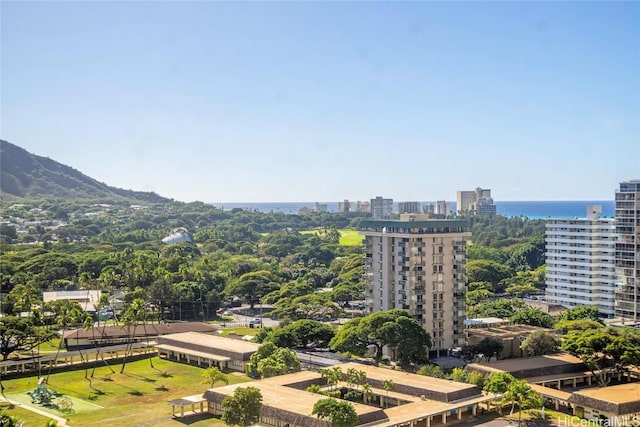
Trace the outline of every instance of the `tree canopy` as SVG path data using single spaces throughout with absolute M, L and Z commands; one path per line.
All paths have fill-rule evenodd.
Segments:
M 544 331 L 535 331 L 528 336 L 522 343 L 520 347 L 525 354 L 529 356 L 537 356 L 559 352 L 560 344 L 560 340 L 550 332 Z
M 235 390 L 233 395 L 227 396 L 222 400 L 222 420 L 228 425 L 235 425 L 248 426 L 255 423 L 259 420 L 262 403 L 262 395 L 259 389 L 254 387 L 240 387 Z
M 317 401 L 313 406 L 312 415 L 316 415 L 320 419 L 326 419 L 330 421 L 332 427 L 354 427 L 357 423 L 357 415 L 354 405 L 346 401 L 330 398 L 325 398 Z
M 300 370 L 300 362 L 295 352 L 287 348 L 283 348 L 277 347 L 273 342 L 266 342 L 261 345 L 256 352 L 253 353 L 250 358 L 250 372 L 264 378 L 295 372 Z
M 392 310 L 377 312 L 361 318 L 355 318 L 345 323 L 329 345 L 335 350 L 341 352 L 348 352 L 363 356 L 371 345 L 374 349 L 374 362 L 377 367 L 382 359 L 384 346 L 388 346 L 396 350 L 398 360 L 404 364 L 425 362 L 428 358 L 428 351 L 431 346 L 431 338 L 419 322 L 414 319 L 406 310 Z
M 11 316 L 0 317 L 0 353 L 2 356 L 2 360 L 7 360 L 10 354 L 20 351 L 28 351 L 36 347 L 42 343 L 51 340 L 55 334 L 53 331 L 46 330 L 38 331 L 36 327 L 30 319 Z
M 279 328 L 273 330 L 264 338 L 263 342 L 271 342 L 280 347 L 287 347 L 291 348 L 304 347 L 314 343 L 316 347 L 326 347 L 335 334 L 334 328 L 326 324 L 319 321 L 308 319 L 301 319 Z
M 607 386 L 614 376 L 623 372 L 631 366 L 640 366 L 640 334 L 634 330 L 626 328 L 617 328 L 608 326 L 597 329 L 571 330 L 565 335 L 561 345 L 562 349 L 580 358 L 596 377 L 600 386 Z

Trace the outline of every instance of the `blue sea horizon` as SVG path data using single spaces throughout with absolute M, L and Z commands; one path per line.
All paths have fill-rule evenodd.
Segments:
M 594 205 L 602 205 L 601 217 L 615 217 L 615 202 L 611 200 L 591 200 L 589 201 L 495 201 L 498 214 L 507 217 L 525 217 L 532 219 L 586 217 L 587 206 Z M 266 213 L 298 214 L 299 209 L 305 207 L 310 209 L 315 206 L 315 202 L 249 202 L 219 203 L 215 202 L 208 204 L 224 210 L 229 210 L 237 208 L 249 210 L 254 210 Z M 326 205 L 329 212 L 338 212 L 338 202 L 317 202 Z M 421 201 L 421 207 L 434 201 Z M 456 202 L 450 202 L 453 211 L 456 207 Z M 393 208 L 397 210 L 397 203 L 394 201 Z

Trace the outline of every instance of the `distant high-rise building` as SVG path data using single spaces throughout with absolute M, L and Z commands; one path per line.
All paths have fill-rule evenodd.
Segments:
M 323 203 L 320 203 L 316 202 L 314 206 L 314 212 L 327 212 L 328 210 L 328 205 Z
M 476 195 L 475 191 L 458 191 L 456 201 L 457 212 L 469 212 L 471 206 L 476 200 Z
M 352 211 L 351 208 L 351 204 L 348 199 L 346 199 L 343 201 L 338 203 L 338 212 L 347 213 Z
M 447 216 L 451 214 L 451 205 L 449 202 L 445 201 L 437 201 L 435 205 L 435 214 Z
M 615 196 L 615 224 L 618 237 L 615 246 L 616 287 L 615 302 L 615 316 L 637 322 L 640 309 L 640 180 L 631 180 L 620 183 L 620 187 Z
M 424 205 L 424 208 L 423 213 L 428 214 L 435 214 L 435 204 L 433 203 L 428 203 Z
M 414 201 L 410 201 L 408 202 L 398 202 L 398 213 L 401 214 L 410 213 L 414 213 L 418 214 L 421 213 L 420 210 L 420 202 Z
M 366 221 L 361 222 L 361 232 L 365 237 L 365 305 L 369 313 L 392 309 L 407 309 L 432 336 L 432 349 L 438 352 L 463 345 L 465 341 L 464 333 L 466 280 L 466 238 L 471 235 L 467 220 L 431 220 L 425 215 L 405 214 L 400 220 Z
M 358 201 L 356 204 L 356 211 L 360 213 L 370 213 L 371 211 L 371 206 L 369 201 Z
M 487 189 L 477 188 L 472 191 L 458 191 L 456 200 L 457 204 L 457 211 L 461 213 L 466 213 L 486 215 L 496 215 L 496 207 L 491 196 L 491 190 Z
M 371 199 L 371 211 L 373 219 L 380 219 L 389 218 L 392 214 L 393 199 L 382 198 L 381 196 L 377 196 L 375 199 Z
M 598 307 L 600 314 L 610 318 L 614 316 L 615 272 L 615 220 L 611 218 L 600 218 L 602 206 L 587 206 L 587 218 L 574 218 L 550 219 L 546 221 L 546 300 L 550 303 L 558 304 L 570 308 L 585 305 Z

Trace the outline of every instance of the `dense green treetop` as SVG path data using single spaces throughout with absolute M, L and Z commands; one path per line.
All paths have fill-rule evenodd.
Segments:
M 537 356 L 559 352 L 560 344 L 560 340 L 552 333 L 545 331 L 535 331 L 527 336 L 527 337 L 522 343 L 520 347 L 525 354 L 529 356 Z
M 424 363 L 428 358 L 428 352 L 431 345 L 431 338 L 419 322 L 417 321 L 405 310 L 390 310 L 373 313 L 364 317 L 351 319 L 343 325 L 330 344 L 333 349 L 340 352 L 348 352 L 358 355 L 365 355 L 369 345 L 375 347 L 374 362 L 377 367 L 382 359 L 384 346 L 389 346 L 396 349 L 400 362 L 404 364 L 417 363 Z
M 583 330 L 575 329 L 568 332 L 563 338 L 561 345 L 562 349 L 580 358 L 595 376 L 600 386 L 606 387 L 615 375 L 620 374 L 631 366 L 640 367 L 640 332 L 629 328 L 619 328 L 607 326 L 596 329 L 589 329 Z
M 548 314 L 539 309 L 531 307 L 523 307 L 509 318 L 514 324 L 522 324 L 547 328 L 552 328 L 556 321 Z
M 354 427 L 357 423 L 357 414 L 354 406 L 349 402 L 342 400 L 330 398 L 319 399 L 315 404 L 312 411 L 312 415 L 316 415 L 320 419 L 326 419 L 330 421 L 332 427 Z
M 260 390 L 255 387 L 237 387 L 233 395 L 227 396 L 223 399 L 221 404 L 223 412 L 221 417 L 225 424 L 233 426 L 237 425 L 244 426 L 248 426 L 256 423 L 259 419 L 262 406 L 262 395 Z

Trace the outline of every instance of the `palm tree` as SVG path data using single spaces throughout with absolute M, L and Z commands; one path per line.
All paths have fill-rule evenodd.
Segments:
M 146 321 L 149 313 L 148 314 L 147 305 L 141 299 L 138 303 L 141 307 L 138 313 L 139 319 L 137 320 L 142 320 L 142 323 L 146 341 L 147 351 L 150 346 L 149 339 L 149 335 L 147 331 L 146 325 Z M 153 361 L 153 353 L 149 359 L 151 368 L 154 368 Z
M 144 313 L 145 305 L 144 301 L 139 298 L 135 298 L 132 302 L 122 317 L 123 323 L 123 328 L 127 327 L 127 332 L 128 338 L 124 356 L 120 373 L 123 373 L 125 369 L 127 358 L 132 351 L 132 349 L 134 342 L 136 329 L 139 322 Z M 133 325 L 133 331 L 131 328 Z
M 71 318 L 71 322 L 77 327 L 76 332 L 76 343 L 80 342 L 79 341 L 79 334 L 80 330 L 87 330 L 93 327 L 93 317 L 89 313 L 78 308 L 74 307 L 70 312 Z M 88 356 L 86 361 L 85 361 L 83 356 L 82 351 L 79 346 L 78 350 L 81 358 L 84 362 L 88 362 Z M 88 376 L 88 366 L 85 365 L 85 380 Z
M 320 372 L 322 378 L 326 380 L 327 383 L 330 387 L 330 391 L 333 391 L 335 386 L 337 385 L 342 378 L 342 372 L 340 367 L 331 367 L 333 368 L 322 369 Z
M 388 397 L 389 391 L 393 391 L 395 388 L 395 384 L 392 379 L 388 379 L 383 381 L 383 387 L 386 392 L 386 395 L 388 401 Z
M 519 411 L 519 418 L 518 425 L 521 426 L 522 412 L 523 410 L 533 408 L 538 408 L 542 406 L 543 402 L 541 395 L 532 389 L 525 380 L 515 380 L 508 385 L 507 389 L 502 398 L 502 403 L 512 403 L 511 414 L 517 404 Z
M 364 386 L 363 385 L 367 383 L 367 376 L 365 371 L 358 370 L 356 374 L 356 384 L 360 385 Z
M 101 341 L 105 334 L 106 324 L 106 318 L 102 327 L 102 331 L 101 338 L 98 340 L 95 335 L 96 331 L 96 327 L 99 328 L 100 326 L 100 310 L 109 306 L 110 306 L 108 295 L 106 293 L 101 295 L 100 299 L 94 306 L 98 314 L 97 317 L 97 326 L 91 327 L 92 333 L 92 337 L 94 345 L 96 349 L 96 358 L 93 365 L 92 369 L 91 378 L 94 378 L 96 367 L 100 356 L 106 367 L 107 366 L 110 369 L 111 373 L 116 373 L 111 367 L 106 359 L 102 356 L 101 351 Z
M 348 368 L 346 374 L 346 384 L 349 386 L 357 386 L 358 378 L 358 370 L 354 368 Z
M 44 317 L 42 312 L 40 309 L 36 309 L 31 312 L 31 316 L 32 322 L 35 327 L 36 332 L 37 336 L 37 346 L 33 348 L 37 351 L 38 357 L 37 365 L 38 369 L 38 377 L 42 376 L 41 375 L 41 371 L 40 352 L 39 347 L 40 349 L 40 328 L 44 323 Z M 32 356 L 33 358 L 33 353 Z
M 62 331 L 59 342 L 55 357 L 54 362 L 57 366 L 57 361 L 59 354 L 64 342 L 64 335 L 68 326 L 71 322 L 72 319 L 68 304 L 62 303 L 55 306 L 58 308 L 57 319 L 57 325 L 62 327 Z M 51 371 L 51 362 L 48 369 L 46 382 L 48 383 Z
M 375 397 L 375 393 L 373 392 L 371 384 L 365 383 L 363 384 L 362 385 L 362 390 L 364 403 L 367 404 L 369 400 L 371 400 Z

